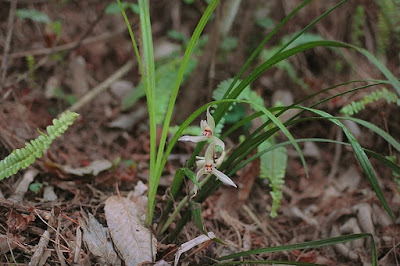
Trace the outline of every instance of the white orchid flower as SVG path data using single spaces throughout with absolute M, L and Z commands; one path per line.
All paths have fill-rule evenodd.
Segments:
M 198 159 L 196 163 L 196 165 L 201 168 L 197 171 L 196 177 L 197 181 L 204 175 L 208 174 L 212 174 L 216 176 L 222 183 L 238 188 L 237 187 L 236 185 L 227 175 L 216 169 L 222 164 L 225 154 L 224 150 L 222 154 L 214 163 L 214 156 L 215 144 L 211 143 L 208 147 L 205 153 L 205 157 L 195 157 Z M 194 193 L 197 194 L 197 186 L 195 185 L 194 189 Z
M 207 120 L 201 120 L 200 126 L 202 130 L 202 136 L 192 136 L 184 135 L 177 140 L 182 141 L 189 141 L 197 143 L 200 142 L 210 140 L 216 144 L 214 145 L 220 146 L 224 151 L 225 147 L 225 146 L 224 142 L 220 139 L 214 136 L 215 122 L 209 111 L 210 106 L 209 108 L 208 106 L 207 113 Z

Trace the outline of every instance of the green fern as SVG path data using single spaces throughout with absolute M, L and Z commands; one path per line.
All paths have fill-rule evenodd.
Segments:
M 164 116 L 167 109 L 171 93 L 173 89 L 180 65 L 182 60 L 180 56 L 174 56 L 173 58 L 165 62 L 160 63 L 156 67 L 156 92 L 157 96 L 155 105 L 156 109 L 156 124 L 162 124 L 163 122 Z M 124 98 L 122 104 L 122 109 L 125 110 L 131 107 L 141 98 L 145 96 L 145 92 L 144 87 L 142 82 L 140 82 L 139 85 Z M 193 59 L 190 59 L 187 66 L 185 70 L 183 79 L 184 81 L 188 78 L 195 68 L 197 64 L 197 60 Z
M 270 194 L 273 201 L 270 216 L 276 218 L 278 209 L 279 209 L 282 196 L 282 188 L 284 184 L 284 179 L 287 163 L 287 151 L 285 147 L 280 147 L 264 154 L 260 159 L 260 177 L 268 180 L 271 190 Z M 264 106 L 264 99 L 249 87 L 248 85 L 240 94 L 237 99 L 249 101 L 261 106 Z M 213 93 L 213 100 L 221 100 L 227 90 L 233 79 L 228 79 L 221 82 Z M 268 140 L 264 141 L 258 148 L 259 152 L 264 150 L 275 144 L 275 137 L 271 136 Z M 221 131 L 225 121 L 223 118 L 217 126 L 217 130 Z M 252 107 L 254 111 L 259 111 L 258 109 Z M 239 80 L 236 84 L 240 84 Z M 230 112 L 232 109 L 232 105 L 231 107 Z M 228 111 L 227 115 L 229 115 Z
M 30 165 L 34 162 L 36 158 L 40 158 L 45 150 L 49 148 L 53 140 L 63 134 L 79 115 L 79 114 L 72 112 L 68 111 L 63 113 L 59 119 L 53 119 L 53 125 L 47 127 L 46 130 L 48 135 L 42 133 L 39 137 L 34 140 L 31 140 L 30 143 L 26 143 L 24 148 L 14 150 L 10 155 L 0 162 L 0 180 L 7 178 L 14 174 L 16 174 L 19 169 L 24 169 Z
M 228 89 L 233 80 L 233 78 L 229 78 L 220 82 L 217 87 L 213 92 L 212 98 L 217 101 L 222 99 L 222 98 Z M 223 128 L 225 123 L 225 117 L 223 117 L 217 125 L 215 129 L 215 133 L 218 137 L 222 131 Z M 251 100 L 246 97 L 250 90 L 250 86 L 248 85 L 241 93 L 237 98 L 237 99 L 242 100 Z M 233 110 L 233 106 L 237 105 L 234 103 L 229 107 L 229 111 L 227 112 L 227 116 Z M 240 82 L 240 80 L 238 80 L 238 81 L 235 85 L 232 90 L 233 91 Z M 261 99 L 262 103 L 261 104 L 264 105 L 264 101 Z M 256 103 L 260 104 L 260 102 Z
M 277 216 L 277 212 L 279 208 L 282 197 L 282 188 L 284 184 L 284 180 L 286 169 L 288 156 L 287 151 L 285 147 L 280 147 L 263 154 L 260 158 L 260 177 L 268 180 L 271 190 L 270 194 L 273 200 L 270 215 L 273 218 Z M 259 151 L 264 150 L 275 144 L 273 137 L 262 143 L 259 147 Z
M 340 111 L 340 113 L 345 114 L 343 115 L 351 116 L 358 113 L 360 111 L 364 109 L 365 109 L 365 105 L 368 104 L 375 102 L 381 99 L 385 99 L 389 104 L 392 103 L 396 103 L 399 107 L 400 105 L 400 98 L 394 93 L 389 91 L 385 88 L 381 89 L 383 90 L 378 90 L 374 91 L 370 94 L 365 96 L 362 100 L 358 101 L 354 101 L 347 105 L 343 107 Z

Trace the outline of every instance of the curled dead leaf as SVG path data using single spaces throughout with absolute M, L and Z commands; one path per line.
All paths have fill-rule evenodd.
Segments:
M 101 265 L 121 265 L 121 262 L 115 250 L 114 250 L 112 242 L 110 240 L 109 233 L 108 229 L 103 227 L 96 219 L 93 215 L 89 213 L 88 217 L 84 214 L 79 219 L 79 223 L 83 231 L 83 239 L 91 253 L 97 257 L 98 261 Z
M 150 230 L 144 226 L 134 202 L 126 198 L 121 198 L 116 196 L 112 196 L 106 200 L 104 208 L 107 222 L 113 242 L 124 260 L 126 265 L 137 265 L 144 262 L 153 262 L 155 258 L 157 249 L 156 248 L 157 240 Z

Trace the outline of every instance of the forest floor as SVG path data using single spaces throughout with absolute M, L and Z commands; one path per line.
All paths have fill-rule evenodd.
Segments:
M 140 80 L 129 35 L 121 15 L 104 12 L 110 1 L 20 1 L 15 9 L 35 9 L 47 14 L 50 20 L 42 23 L 12 15 L 13 9 L 12 1 L 0 1 L 0 42 L 2 46 L 0 88 L 0 160 L 16 149 L 23 147 L 24 143 L 39 136 L 57 115 L 70 108 L 81 115 L 64 135 L 54 142 L 44 155 L 31 166 L 0 182 L 0 265 L 24 265 L 29 263 L 45 231 L 51 229 L 43 255 L 47 260 L 46 265 L 93 265 L 100 262 L 86 242 L 77 244 L 82 239 L 80 218 L 90 213 L 106 228 L 107 224 L 104 208 L 106 199 L 114 195 L 128 196 L 140 181 L 147 184 L 149 171 L 149 131 L 146 101 L 143 97 L 131 107 L 123 110 L 122 103 L 128 92 L 135 89 Z M 395 216 L 395 223 L 387 215 L 350 149 L 331 143 L 309 143 L 302 146 L 309 170 L 308 179 L 296 151 L 290 147 L 281 205 L 276 218 L 270 218 L 271 200 L 269 183 L 259 177 L 260 162 L 256 160 L 232 177 L 239 189 L 222 186 L 201 205 L 206 230 L 214 232 L 226 245 L 210 242 L 190 251 L 181 258 L 182 265 L 209 264 L 217 257 L 251 249 L 298 243 L 354 233 L 370 233 L 374 235 L 380 265 L 400 265 L 400 193 L 392 172 L 371 158 L 379 184 Z M 255 23 L 256 10 L 266 11 L 275 25 L 294 8 L 296 1 L 272 1 L 271 6 L 257 8 L 261 1 L 249 1 L 249 7 L 240 9 L 230 33 L 235 39 L 235 47 L 221 48 L 216 29 L 219 15 L 205 30 L 209 37 L 192 76 L 185 82 L 178 97 L 173 124 L 178 124 L 197 108 L 211 99 L 210 93 L 221 81 L 234 76 L 253 50 L 269 31 Z M 352 79 L 382 77 L 362 56 L 347 51 L 340 56 L 326 49 L 315 49 L 290 59 L 297 78 L 293 79 L 282 67 L 268 70 L 251 88 L 264 98 L 266 106 L 272 106 L 277 100 L 289 104 L 321 89 Z M 180 1 L 151 1 L 153 38 L 160 63 L 172 51 L 183 49 L 179 40 L 172 33 L 180 32 L 189 37 L 205 8 L 204 0 L 190 5 Z M 328 265 L 369 265 L 372 253 L 370 241 L 365 239 L 339 245 L 309 250 L 250 255 L 249 259 L 287 260 Z M 357 5 L 354 0 L 334 12 L 310 31 L 325 38 L 346 41 L 351 40 L 351 27 L 347 24 Z M 160 181 L 154 223 L 160 218 L 176 170 L 183 166 L 194 146 L 188 143 L 178 143 L 172 153 Z M 380 101 L 360 112 L 356 117 L 367 120 L 386 131 L 399 141 L 400 131 L 399 107 Z M 333 123 L 314 120 L 288 128 L 295 138 L 327 138 L 335 140 L 347 140 Z M 303 10 L 278 33 L 266 47 L 274 47 L 283 37 L 298 31 L 327 9 L 328 4 L 314 3 Z M 191 221 L 172 244 L 163 242 L 164 236 L 159 237 L 157 260 L 173 261 L 173 256 L 180 245 L 202 234 Z M 384 140 L 354 124 L 349 124 L 362 146 L 384 155 L 398 155 Z M 317 107 L 338 116 L 340 108 L 351 101 L 361 99 L 367 90 L 329 101 Z M 385 63 L 396 76 L 400 76 L 399 49 L 389 47 Z M 373 50 L 374 32 L 373 26 L 361 44 Z M 136 35 L 140 32 L 138 15 L 128 11 Z M 227 139 L 227 146 L 234 148 L 238 145 L 240 133 Z M 373 16 L 375 8 L 373 4 L 364 3 L 367 16 Z M 100 87 L 101 92 L 82 103 L 89 91 Z M 334 91 L 319 96 L 325 98 L 349 88 L 339 87 Z M 189 180 L 184 189 L 189 190 Z M 105 84 L 111 76 L 111 83 Z

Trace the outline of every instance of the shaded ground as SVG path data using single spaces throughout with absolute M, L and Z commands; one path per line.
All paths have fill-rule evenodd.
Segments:
M 31 167 L 0 183 L 3 196 L 0 202 L 0 247 L 2 263 L 28 263 L 41 236 L 48 226 L 44 221 L 46 215 L 52 217 L 49 222 L 59 233 L 51 232 L 47 265 L 55 265 L 61 263 L 93 265 L 97 261 L 84 244 L 77 252 L 72 243 L 78 243 L 78 220 L 82 212 L 91 213 L 105 226 L 104 203 L 110 195 L 127 195 L 139 181 L 147 182 L 149 153 L 148 123 L 143 99 L 126 111 L 122 112 L 121 103 L 127 89 L 114 83 L 111 89 L 107 89 L 77 110 L 81 116 L 61 138 L 55 141 L 46 154 Z M 211 263 L 213 258 L 239 251 L 269 246 L 297 243 L 353 233 L 367 232 L 374 234 L 381 265 L 399 265 L 400 222 L 392 223 L 384 211 L 350 150 L 330 144 L 303 146 L 311 176 L 306 179 L 303 167 L 294 150 L 289 150 L 289 159 L 282 203 L 278 217 L 273 219 L 269 217 L 271 202 L 268 183 L 258 178 L 259 161 L 255 161 L 233 177 L 240 190 L 222 187 L 202 205 L 202 213 L 208 231 L 212 231 L 228 245 L 208 244 L 183 257 L 184 263 L 193 264 Z M 63 32 L 58 36 L 44 24 L 25 19 L 14 18 L 11 44 L 7 53 L 1 52 L 9 58 L 1 71 L 6 73 L 0 93 L 0 158 L 7 156 L 13 149 L 22 147 L 25 142 L 38 136 L 37 129 L 44 130 L 56 115 L 69 108 L 74 95 L 78 101 L 91 89 L 99 85 L 133 58 L 130 39 L 120 15 L 105 14 L 104 9 L 109 4 L 102 1 L 34 1 L 28 4 L 23 1 L 17 8 L 36 9 L 48 14 L 52 21 L 60 20 Z M 271 6 L 263 7 L 259 1 L 248 1 L 248 8 L 241 8 L 229 34 L 237 38 L 237 47 L 230 51 L 214 52 L 221 41 L 217 38 L 219 14 L 210 27 L 206 28 L 209 38 L 198 66 L 191 78 L 186 82 L 178 99 L 176 121 L 184 119 L 180 114 L 186 115 L 211 98 L 209 92 L 221 81 L 234 75 L 258 43 L 271 30 L 256 25 L 254 17 L 258 11 L 267 13 L 276 24 L 296 6 L 296 1 L 275 1 Z M 278 93 L 297 100 L 328 86 L 356 78 L 376 78 L 380 75 L 361 57 L 345 50 L 342 57 L 331 51 L 316 49 L 291 59 L 298 77 L 302 77 L 306 87 L 301 87 L 282 69 L 269 70 L 251 87 L 265 99 L 266 106 L 270 106 Z M 180 43 L 166 36 L 169 30 L 176 30 L 189 36 L 205 8 L 203 0 L 189 6 L 181 1 L 152 1 L 152 19 L 155 43 L 167 42 L 166 49 Z M 351 41 L 353 16 L 357 5 L 363 5 L 371 22 L 365 26 L 361 45 L 375 52 L 377 6 L 369 1 L 353 1 L 325 18 L 312 32 L 329 39 Z M 371 248 L 369 241 L 355 241 L 349 246 L 344 246 L 254 256 L 253 259 L 294 260 L 332 265 L 357 265 L 370 262 Z M 360 113 L 357 117 L 370 121 L 391 134 L 397 141 L 400 134 L 399 107 L 379 102 Z M 172 181 L 176 169 L 184 165 L 193 146 L 179 143 L 174 151 L 161 179 L 155 221 L 159 218 L 166 200 L 165 193 Z M 379 183 L 396 217 L 399 217 L 400 196 L 391 171 L 372 160 Z M 296 138 L 323 137 L 333 139 L 344 138 L 329 122 L 312 121 L 289 129 Z M 273 39 L 269 47 L 276 45 L 283 36 L 297 31 L 328 8 L 318 1 L 306 8 Z M 387 143 L 370 132 L 356 128 L 361 145 L 384 155 L 397 154 L 388 147 Z M 62 167 L 85 167 L 98 160 L 113 162 L 119 159 L 123 162 L 96 175 L 76 176 Z M 3 198 L 15 197 L 16 186 L 25 173 L 33 174 L 34 182 L 42 185 L 36 193 L 30 189 L 12 204 Z M 336 116 L 342 106 L 352 100 L 361 99 L 365 92 L 347 95 L 318 107 Z M 4 48 L 10 24 L 8 20 L 10 7 L 9 1 L 0 1 L 0 42 Z M 398 47 L 390 43 L 386 56 L 386 64 L 397 77 L 400 73 Z M 202 234 L 194 224 L 189 223 L 174 244 L 179 245 Z M 120 79 L 127 82 L 129 90 L 140 81 L 136 64 Z M 110 123 L 121 117 L 124 112 L 135 118 L 131 125 Z M 163 247 L 160 243 L 158 259 L 178 246 Z M 51 199 L 45 197 L 45 187 L 53 187 L 56 197 Z M 138 31 L 138 16 L 129 12 L 135 31 Z M 322 99 L 346 89 L 341 87 L 332 92 L 323 93 Z M 34 55 L 34 67 L 30 67 L 27 59 L 27 55 Z M 238 139 L 233 137 L 226 142 L 233 148 Z M 164 258 L 169 261 L 173 260 L 170 254 Z M 62 47 L 54 52 L 51 47 Z

